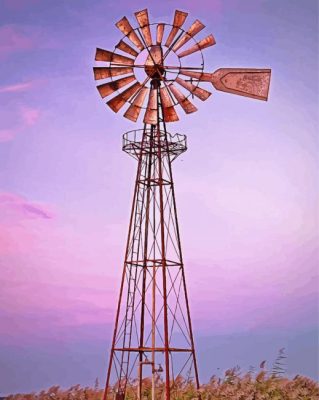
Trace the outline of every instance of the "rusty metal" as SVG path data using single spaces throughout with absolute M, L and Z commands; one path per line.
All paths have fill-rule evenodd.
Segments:
M 149 54 L 145 62 L 145 66 L 144 68 L 146 73 L 150 78 L 154 79 L 159 78 L 157 79 L 162 79 L 162 76 L 164 72 L 163 63 L 163 51 L 161 46 L 159 45 L 153 45 L 155 46 L 151 46 L 149 50 Z
M 126 17 L 123 17 L 122 19 L 115 24 L 118 29 L 136 46 L 139 50 L 143 50 L 144 49 L 144 45 L 143 44 L 133 29 L 130 23 Z
M 149 89 L 144 87 L 140 91 L 135 98 L 132 103 L 127 110 L 124 115 L 126 118 L 134 122 L 136 122 L 142 109 L 145 98 L 147 95 L 149 91 Z
M 164 343 L 165 365 L 165 399 L 170 400 L 170 393 L 171 389 L 170 384 L 170 355 L 169 351 L 170 345 L 169 336 L 168 313 L 168 299 L 167 280 L 166 253 L 166 249 L 167 245 L 166 240 L 164 206 L 165 206 L 164 201 L 163 174 L 164 176 L 163 167 L 163 163 L 159 161 L 158 166 L 159 194 L 159 201 L 160 205 L 159 209 L 160 213 L 160 237 L 162 260 L 162 272 L 163 276 L 162 283 L 163 292 L 164 330 Z M 158 155 L 159 160 L 162 160 L 161 137 L 159 118 L 157 122 L 156 136 L 156 140 L 158 148 Z M 158 106 L 161 106 L 160 101 Z M 177 221 L 177 214 L 176 216 L 176 223 Z M 160 97 L 157 92 L 158 98 Z M 165 123 L 164 126 L 165 129 Z
M 203 82 L 211 82 L 217 90 L 234 94 L 266 101 L 268 97 L 271 75 L 271 70 L 269 69 L 231 68 L 221 68 L 212 73 L 204 73 L 182 69 L 178 70 L 180 74 L 196 79 Z
M 203 101 L 209 98 L 211 94 L 212 93 L 208 91 L 195 85 L 190 82 L 187 82 L 183 79 L 179 77 L 177 77 L 176 80 L 176 82 L 186 89 L 194 95 Z
M 197 71 L 186 69 L 188 68 L 181 68 L 179 71 L 180 74 L 190 77 L 203 82 L 211 82 L 212 80 L 212 73 L 197 72 Z
M 98 48 L 96 49 L 96 53 L 95 60 L 97 61 L 112 62 L 117 63 L 123 65 L 134 65 L 134 59 L 132 59 L 128 57 L 106 50 Z
M 102 98 L 104 98 L 108 96 L 114 92 L 127 85 L 136 79 L 134 75 L 129 75 L 131 76 L 126 77 L 113 81 L 99 85 L 97 88 Z
M 163 37 L 165 25 L 163 23 L 159 23 L 157 26 L 156 37 L 156 44 L 161 46 Z
M 128 352 L 126 351 L 135 352 L 140 352 L 138 351 L 147 352 L 153 352 L 153 351 L 157 352 L 161 352 L 161 353 L 165 351 L 165 347 L 139 347 L 127 349 L 128 348 L 117 348 L 117 347 L 113 349 L 116 351 Z M 176 348 L 168 347 L 168 351 L 171 352 L 191 352 L 192 350 L 188 348 Z
M 197 20 L 195 20 L 195 21 L 184 35 L 179 39 L 173 47 L 173 51 L 175 52 L 179 49 L 184 45 L 192 38 L 203 29 L 205 28 L 205 26 L 201 21 Z
M 172 101 L 171 94 L 169 93 L 169 89 L 165 87 L 161 87 L 163 88 L 160 88 L 160 96 L 162 105 L 163 113 L 163 118 L 165 122 L 171 122 L 178 121 L 179 119 L 174 107 L 174 105 Z
M 132 96 L 141 88 L 141 84 L 139 82 L 135 82 L 134 84 L 125 90 L 121 93 L 110 100 L 106 103 L 116 114 Z
M 135 50 L 123 40 L 121 40 L 115 47 L 120 50 L 129 54 L 135 57 L 137 57 L 137 56 L 139 53 Z
M 188 14 L 176 9 L 173 25 L 163 23 L 155 24 L 156 40 L 152 41 L 152 32 L 147 9 L 134 13 L 139 26 L 135 30 L 124 16 L 116 25 L 125 36 L 135 47 L 130 47 L 123 38 L 114 48 L 129 54 L 132 58 L 102 49 L 96 51 L 96 61 L 108 62 L 107 66 L 94 68 L 94 78 L 98 80 L 105 79 L 109 81 L 97 87 L 102 97 L 110 96 L 117 90 L 122 91 L 105 103 L 116 113 L 125 105 L 129 105 L 123 116 L 135 123 L 145 108 L 143 117 L 144 129 L 128 132 L 123 135 L 123 150 L 138 161 L 127 243 L 106 382 L 103 400 L 125 400 L 128 382 L 136 381 L 137 400 L 142 400 L 146 376 L 151 378 L 152 400 L 159 398 L 156 374 L 161 374 L 162 390 L 161 398 L 168 400 L 179 398 L 173 381 L 179 376 L 184 376 L 186 380 L 193 383 L 195 390 L 199 390 L 199 379 L 182 253 L 172 172 L 172 162 L 187 149 L 186 135 L 171 135 L 166 128 L 166 123 L 179 121 L 175 106 L 180 105 L 187 114 L 197 111 L 197 107 L 188 99 L 195 96 L 204 102 L 212 94 L 198 85 L 206 82 L 212 84 L 217 90 L 267 101 L 271 74 L 270 69 L 222 68 L 212 73 L 204 71 L 203 49 L 216 44 L 212 34 L 197 42 L 194 38 L 205 26 L 197 19 L 186 32 L 182 28 Z M 166 58 L 172 50 L 178 57 L 178 65 L 167 65 Z M 199 60 L 195 65 L 184 66 L 184 60 L 194 52 Z M 145 61 L 138 64 L 134 61 L 145 48 L 148 54 Z M 135 73 L 138 68 L 146 73 L 144 81 L 138 83 Z M 162 45 L 164 30 L 170 26 L 165 46 Z M 194 44 L 186 50 L 180 51 L 191 40 Z M 116 80 L 113 76 L 128 75 Z M 124 90 L 125 86 L 134 83 Z M 184 362 L 178 361 L 179 356 Z
M 204 49 L 208 47 L 212 46 L 217 43 L 216 42 L 212 34 L 211 34 L 194 45 L 188 49 L 178 54 L 178 57 L 181 58 L 187 56 L 196 52 Z
M 157 124 L 158 111 L 157 102 L 157 89 L 151 89 L 150 92 L 147 108 L 145 113 L 143 122 L 146 124 L 155 125 Z
M 179 28 L 181 28 L 185 21 L 188 15 L 188 13 L 182 11 L 176 10 L 175 13 L 174 18 L 173 25 L 165 44 L 166 47 L 170 47 L 175 37 L 179 31 Z
M 163 51 L 161 46 L 159 45 L 153 45 L 155 46 L 151 46 L 149 50 L 149 54 L 145 62 L 145 66 L 150 65 L 158 65 L 162 66 L 163 64 Z
M 133 68 L 129 67 L 93 67 L 95 81 L 96 80 L 106 79 L 115 76 L 123 75 L 131 73 L 133 73 Z
M 147 141 L 143 142 L 144 129 L 140 129 L 125 133 L 123 136 L 123 150 L 132 157 L 137 160 L 139 160 L 140 153 L 145 150 L 150 151 L 150 143 Z M 168 147 L 168 153 L 173 161 L 179 156 L 187 150 L 187 144 L 186 135 L 178 134 L 179 133 L 173 134 L 168 133 L 168 141 L 167 148 L 163 142 L 162 150 L 162 154 L 168 155 L 166 151 Z M 127 262 L 128 265 L 143 267 L 144 260 L 133 260 L 132 263 L 129 259 Z M 149 261 L 153 266 L 157 267 L 161 266 L 161 258 L 155 259 L 149 257 Z M 167 257 L 166 263 L 167 267 L 178 267 L 180 263 L 171 260 Z M 149 133 L 149 127 L 145 130 Z M 146 349 L 145 347 L 142 349 Z
M 212 85 L 218 90 L 234 94 L 266 101 L 268 99 L 268 95 L 270 83 L 271 73 L 271 69 L 258 69 L 236 68 L 220 68 L 212 74 Z
M 152 46 L 152 40 L 150 27 L 149 23 L 148 10 L 146 9 L 143 10 L 135 13 L 135 16 L 138 22 L 141 29 L 142 33 L 143 36 L 147 46 Z
M 191 103 L 183 93 L 173 84 L 172 83 L 169 87 L 175 97 L 177 101 L 181 106 L 185 112 L 185 113 L 189 114 L 197 111 L 197 109 L 195 105 Z

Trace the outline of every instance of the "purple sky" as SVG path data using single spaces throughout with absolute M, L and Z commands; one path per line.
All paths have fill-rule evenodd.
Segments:
M 196 114 L 181 117 L 181 122 L 169 126 L 170 131 L 188 134 L 189 150 L 173 164 L 187 278 L 202 382 L 236 363 L 245 369 L 266 359 L 270 368 L 279 348 L 286 347 L 288 374 L 318 375 L 318 138 L 318 2 L 314 0 L 211 0 L 115 1 L 69 0 L 0 0 L 0 255 L 1 277 L 0 304 L 0 393 L 37 390 L 53 385 L 92 384 L 97 375 L 103 384 L 124 251 L 136 163 L 121 151 L 121 134 L 139 126 L 108 110 L 96 91 L 92 71 L 95 47 L 111 49 L 122 36 L 113 24 L 125 14 L 133 21 L 132 12 L 148 7 L 153 22 L 171 22 L 175 8 L 190 12 L 190 20 L 198 18 L 206 24 L 205 34 L 214 33 L 217 45 L 205 50 L 207 70 L 212 71 L 220 67 L 269 67 L 273 70 L 269 102 L 262 102 L 214 91 L 212 97 L 200 106 Z

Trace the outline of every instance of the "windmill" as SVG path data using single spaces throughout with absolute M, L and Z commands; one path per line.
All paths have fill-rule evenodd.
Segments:
M 216 90 L 267 101 L 271 73 L 270 69 L 221 68 L 211 73 L 204 71 L 203 50 L 215 44 L 214 35 L 209 35 L 198 41 L 194 38 L 206 27 L 199 20 L 195 20 L 186 31 L 182 28 L 189 14 L 176 9 L 172 24 L 162 23 L 150 24 L 148 10 L 144 10 L 134 13 L 138 27 L 134 28 L 125 16 L 115 24 L 124 36 L 116 45 L 114 51 L 97 48 L 95 59 L 98 63 L 94 70 L 95 80 L 101 81 L 97 87 L 101 97 L 107 99 L 106 103 L 115 113 L 125 110 L 124 117 L 135 122 L 140 118 L 144 121 L 142 129 L 133 130 L 123 135 L 123 150 L 138 161 L 125 256 L 104 396 L 104 400 L 115 397 L 116 400 L 124 400 L 129 386 L 136 388 L 138 399 L 142 399 L 147 390 L 151 389 L 152 399 L 159 398 L 172 399 L 177 398 L 181 383 L 191 385 L 195 391 L 199 389 L 199 379 L 186 284 L 172 172 L 172 162 L 187 149 L 186 135 L 172 134 L 167 131 L 166 124 L 180 120 L 176 109 L 180 108 L 187 114 L 197 111 L 193 98 L 206 101 L 212 93 L 199 85 L 211 83 Z

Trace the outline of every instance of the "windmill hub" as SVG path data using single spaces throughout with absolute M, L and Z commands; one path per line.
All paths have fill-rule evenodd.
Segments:
M 164 71 L 165 73 L 164 64 L 163 51 L 161 46 L 159 45 L 154 45 L 147 49 L 148 55 L 146 60 L 144 69 L 146 73 L 150 78 L 158 80 L 164 80 Z
M 153 79 L 159 80 L 163 80 L 165 71 L 163 65 L 157 64 L 153 65 L 146 65 L 145 67 L 145 71 L 148 76 Z

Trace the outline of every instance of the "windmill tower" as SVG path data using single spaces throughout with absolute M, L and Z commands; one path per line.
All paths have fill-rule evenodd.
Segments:
M 100 64 L 94 68 L 94 78 L 103 82 L 96 87 L 102 98 L 108 98 L 106 103 L 116 114 L 126 106 L 124 117 L 136 123 L 141 114 L 143 121 L 143 128 L 123 134 L 123 150 L 138 162 L 125 256 L 108 369 L 104 399 L 125 400 L 128 387 L 135 387 L 138 399 L 142 399 L 148 387 L 152 389 L 152 399 L 173 399 L 178 397 L 179 384 L 181 380 L 193 386 L 195 393 L 199 388 L 199 379 L 184 268 L 171 163 L 187 149 L 186 136 L 181 134 L 172 134 L 167 131 L 165 124 L 180 120 L 176 110 L 179 106 L 187 114 L 197 111 L 193 98 L 207 100 L 212 93 L 198 85 L 209 82 L 218 90 L 267 101 L 270 78 L 270 69 L 246 69 L 222 68 L 212 73 L 204 72 L 203 50 L 216 44 L 212 34 L 198 41 L 194 38 L 206 26 L 196 19 L 186 31 L 182 28 L 188 13 L 176 10 L 172 24 L 162 23 L 150 24 L 147 9 L 134 13 L 138 26 L 134 29 L 127 18 L 123 18 L 115 24 L 124 36 L 111 52 L 97 48 L 95 59 Z

